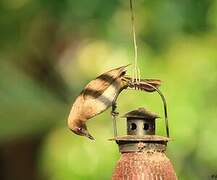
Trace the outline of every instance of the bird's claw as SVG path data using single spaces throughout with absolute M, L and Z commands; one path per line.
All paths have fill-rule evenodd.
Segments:
M 111 114 L 113 117 L 117 117 L 119 114 L 119 112 L 113 111 L 112 110 Z
M 112 104 L 112 109 L 111 113 L 112 117 L 116 117 L 120 114 L 116 111 L 117 107 L 117 104 L 115 103 Z

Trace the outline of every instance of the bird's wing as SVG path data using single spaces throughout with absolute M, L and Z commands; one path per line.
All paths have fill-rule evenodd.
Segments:
M 106 74 L 103 74 L 98 77 L 94 80 L 93 80 L 89 83 L 87 85 L 82 92 L 83 98 L 85 99 L 89 97 L 94 98 L 96 98 L 103 94 L 103 93 L 114 81 L 117 77 L 113 75 L 114 76 L 109 75 L 105 73 Z
M 103 94 L 103 93 L 115 80 L 121 76 L 123 76 L 126 72 L 126 68 L 128 65 L 127 66 L 123 66 L 118 68 L 113 69 L 99 76 L 94 80 L 93 80 L 88 84 L 87 85 L 81 93 L 82 94 L 84 99 L 89 98 L 87 97 L 96 98 Z

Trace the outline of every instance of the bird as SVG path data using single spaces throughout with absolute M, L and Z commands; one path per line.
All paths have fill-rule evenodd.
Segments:
M 105 111 L 110 107 L 112 107 L 112 115 L 116 115 L 119 114 L 115 111 L 116 107 L 116 101 L 118 96 L 124 89 L 131 88 L 136 88 L 137 87 L 144 90 L 148 92 L 154 92 L 161 84 L 161 80 L 149 79 L 140 80 L 141 82 L 140 84 L 134 83 L 133 79 L 127 76 L 126 77 L 127 67 L 130 65 L 126 65 L 108 71 L 102 74 L 95 79 L 89 82 L 84 88 L 74 102 L 68 117 L 68 128 L 77 135 L 84 136 L 92 140 L 95 140 L 93 136 L 89 132 L 87 128 L 86 122 L 90 119 Z

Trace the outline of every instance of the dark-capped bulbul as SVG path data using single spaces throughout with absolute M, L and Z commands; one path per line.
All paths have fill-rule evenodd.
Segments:
M 93 140 L 94 140 L 93 136 L 89 132 L 85 123 L 90 119 L 106 110 L 110 107 L 115 105 L 116 100 L 121 91 L 129 87 L 134 87 L 133 82 L 131 78 L 125 76 L 127 70 L 126 69 L 127 66 L 123 66 L 118 68 L 113 69 L 99 76 L 94 80 L 88 83 L 77 98 L 72 106 L 68 119 L 68 126 L 71 131 L 78 135 L 85 136 Z M 159 80 L 148 79 L 146 80 L 141 80 L 143 83 L 143 89 L 148 92 L 156 91 L 153 87 L 158 88 L 162 82 Z M 146 86 L 146 84 L 151 84 L 151 86 Z

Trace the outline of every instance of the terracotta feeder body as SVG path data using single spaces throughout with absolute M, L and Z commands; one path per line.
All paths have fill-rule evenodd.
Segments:
M 170 161 L 165 154 L 166 149 L 169 138 L 161 136 L 155 135 L 155 122 L 158 117 L 156 114 L 150 112 L 143 108 L 139 108 L 138 110 L 131 111 L 124 116 L 127 120 L 127 136 L 116 137 L 111 140 L 115 140 L 119 147 L 121 154 L 120 160 L 117 163 L 111 180 L 177 180 L 176 174 L 174 170 L 173 166 Z

